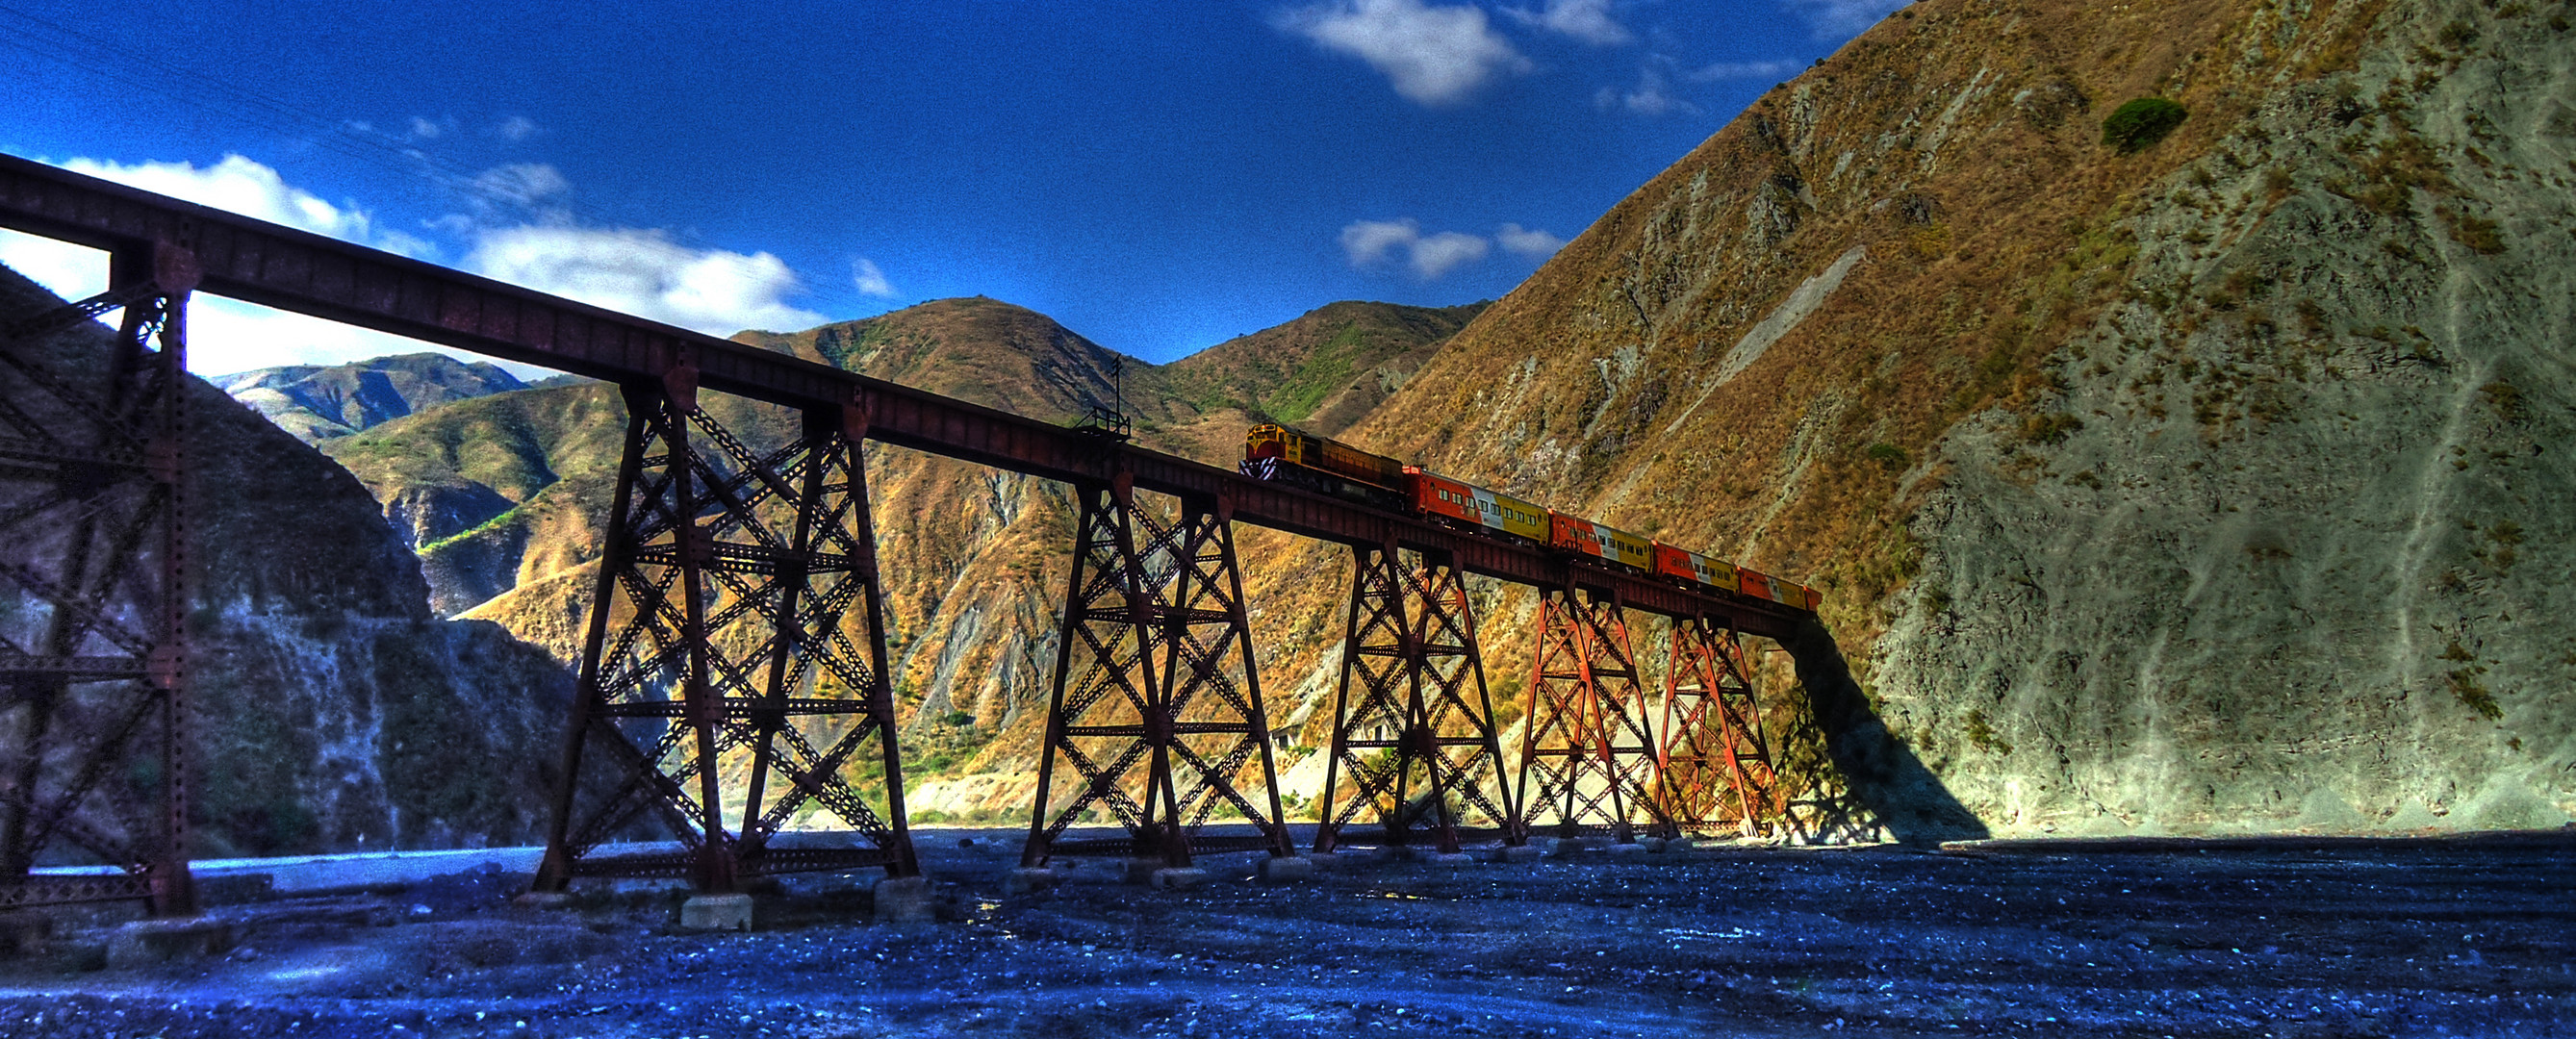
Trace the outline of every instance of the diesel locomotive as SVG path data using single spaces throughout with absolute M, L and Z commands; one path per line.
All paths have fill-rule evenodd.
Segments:
M 1256 479 L 1270 480 L 1395 511 L 1417 514 L 1454 528 L 1542 545 L 1563 553 L 1584 556 L 1608 566 L 1664 577 L 1678 582 L 1814 611 L 1822 599 L 1814 589 L 1444 476 L 1393 459 L 1272 423 L 1248 429 L 1241 472 Z

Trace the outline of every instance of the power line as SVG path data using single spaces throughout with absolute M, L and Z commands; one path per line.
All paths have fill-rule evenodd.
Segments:
M 424 179 L 438 187 L 499 208 L 534 209 L 533 199 L 502 190 L 486 179 L 489 172 L 428 152 L 390 134 L 261 94 L 170 60 L 141 61 L 130 49 L 10 5 L 0 5 L 0 44 L 229 120 L 250 124 L 404 176 Z M 559 200 L 561 210 L 592 227 L 649 230 L 667 234 L 725 264 L 747 281 L 758 282 L 767 275 L 750 256 L 709 243 L 696 233 L 651 227 L 651 220 L 624 220 L 568 195 Z M 870 306 L 829 281 L 820 287 L 797 278 L 802 293 L 825 305 L 862 311 Z M 188 81 L 185 89 L 134 74 L 137 68 Z

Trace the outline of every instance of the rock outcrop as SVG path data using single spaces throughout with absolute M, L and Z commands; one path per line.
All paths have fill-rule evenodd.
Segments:
M 190 622 L 195 778 L 193 852 L 202 857 L 524 843 L 541 839 L 571 678 L 542 652 L 491 623 L 445 622 L 431 614 L 417 564 L 360 483 L 320 453 L 205 382 L 190 379 L 185 400 L 187 488 L 198 563 Z M 113 334 L 85 323 L 38 348 L 67 372 L 100 371 Z M 31 314 L 63 302 L 12 272 L 0 273 L 0 314 Z
M 1455 339 L 1353 436 L 1477 480 L 1815 583 L 1858 679 L 1832 749 L 1846 767 L 1893 756 L 1922 764 L 1881 806 L 1920 835 L 2554 826 L 2576 812 L 2576 642 L 2563 581 L 2571 380 L 2565 331 L 2576 264 L 2576 81 L 2566 5 L 2396 0 L 2091 6 L 2040 0 L 1927 0 L 1907 7 L 1751 109 L 1613 211 Z M 2160 142 L 2106 145 L 2103 117 L 2144 96 L 2177 101 L 2189 117 Z

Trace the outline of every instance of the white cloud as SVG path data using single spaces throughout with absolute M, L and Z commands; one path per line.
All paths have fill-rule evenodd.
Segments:
M 1718 62 L 1691 71 L 1683 77 L 1692 82 L 1709 82 L 1732 79 L 1780 79 L 1796 72 L 1801 68 L 1801 63 L 1791 60 L 1771 60 L 1767 61 Z
M 222 160 L 201 170 L 188 162 L 143 162 L 130 165 L 75 157 L 58 165 L 65 169 L 219 209 L 352 242 L 380 246 L 369 215 L 354 205 L 336 206 L 304 190 L 285 184 L 276 170 L 237 154 L 227 154 Z
M 1913 0 L 1787 0 L 1790 6 L 1806 17 L 1819 37 L 1855 35 L 1877 23 L 1891 13 L 1910 4 Z
M 566 217 L 553 224 L 496 226 L 461 217 L 439 225 L 476 241 L 461 267 L 490 277 L 654 320 L 723 336 L 748 328 L 791 330 L 822 324 L 824 316 L 784 302 L 803 288 L 794 271 L 769 252 L 750 254 L 682 246 L 660 230 L 572 228 Z M 411 255 L 427 254 L 427 244 L 403 234 L 376 230 L 368 213 L 353 204 L 335 206 L 285 182 L 274 169 L 237 155 L 201 169 L 184 162 L 123 164 L 76 158 L 59 164 L 66 169 L 324 235 Z M 200 296 L 189 308 L 191 371 L 224 373 L 289 364 L 327 364 L 433 348 L 420 342 L 227 299 Z M 105 289 L 105 254 L 30 236 L 0 231 L 0 261 L 68 299 L 84 298 Z M 571 186 L 553 166 L 525 164 L 487 170 L 474 184 L 483 197 L 552 216 Z
M 549 163 L 506 164 L 488 169 L 477 175 L 469 184 L 476 206 L 488 220 L 498 210 L 510 210 L 547 223 L 567 223 L 572 218 L 565 204 L 571 189 L 570 181 Z
M 378 356 L 433 351 L 470 359 L 491 359 L 352 326 L 199 293 L 188 303 L 186 340 L 190 370 L 211 376 L 291 364 L 329 365 Z M 0 262 L 68 300 L 80 300 L 107 288 L 107 253 L 31 235 L 0 230 Z M 543 373 L 540 368 L 502 363 L 522 376 Z M 112 313 L 104 319 L 111 326 L 118 318 Z
M 1273 18 L 1276 27 L 1308 37 L 1324 49 L 1360 58 L 1388 77 L 1398 94 L 1417 103 L 1434 106 L 1457 104 L 1497 75 L 1529 73 L 1535 66 L 1489 26 L 1485 13 L 1474 6 L 1433 6 L 1417 0 L 1334 0 L 1328 3 L 1282 11 Z
M 496 135 L 513 142 L 524 141 L 542 132 L 542 127 L 524 116 L 513 115 L 496 126 L 493 131 Z
M 429 351 L 467 360 L 497 363 L 523 378 L 553 374 L 547 370 L 317 318 L 220 297 L 193 295 L 188 308 L 187 350 L 190 371 L 212 376 L 286 365 L 333 365 L 361 359 Z
M 1489 253 L 1492 243 L 1483 237 L 1455 232 L 1423 235 L 1417 221 L 1406 219 L 1394 221 L 1357 221 L 1343 228 L 1340 239 L 1352 266 L 1362 269 L 1383 266 L 1399 251 L 1404 255 L 1406 264 L 1424 281 L 1436 280 L 1461 265 L 1483 259 Z
M 1541 259 L 1551 256 L 1565 244 L 1566 240 L 1539 229 L 1525 229 L 1515 223 L 1504 223 L 1494 237 L 1505 251 L 1525 257 Z
M 1634 114 L 1652 117 L 1675 113 L 1696 114 L 1700 112 L 1698 106 L 1674 94 L 1661 71 L 1651 66 L 1641 71 L 1639 84 L 1633 89 L 1624 91 L 1609 87 L 1602 88 L 1595 95 L 1595 104 L 1605 110 L 1619 108 Z
M 1505 13 L 1522 23 L 1555 32 L 1598 46 L 1614 46 L 1630 42 L 1636 37 L 1609 14 L 1610 0 L 1547 0 L 1543 10 L 1534 12 L 1524 8 L 1504 8 Z
M 443 128 L 437 123 L 422 117 L 414 116 L 411 121 L 411 135 L 417 138 L 426 139 L 434 139 L 442 135 Z
M 1396 221 L 1357 221 L 1345 227 L 1341 233 L 1341 242 L 1353 267 L 1366 267 L 1380 264 L 1391 250 L 1402 248 L 1408 249 L 1420 238 L 1419 225 L 1413 219 Z
M 1482 237 L 1455 232 L 1442 232 L 1422 239 L 1413 244 L 1411 266 L 1424 281 L 1436 280 L 1458 266 L 1483 259 L 1490 249 L 1490 243 Z
M 106 290 L 109 258 L 107 252 L 0 228 L 0 265 L 5 265 L 67 300 L 78 301 Z
M 861 293 L 872 296 L 890 298 L 897 295 L 897 291 L 890 283 L 876 263 L 866 257 L 858 257 L 853 260 L 853 284 Z
M 796 330 L 823 324 L 825 316 L 787 304 L 786 298 L 803 290 L 797 275 L 783 261 L 765 251 L 749 255 L 722 250 L 700 250 L 678 244 L 661 230 L 579 228 L 568 226 L 520 226 L 485 230 L 463 266 L 485 276 L 645 318 L 721 336 L 745 329 Z

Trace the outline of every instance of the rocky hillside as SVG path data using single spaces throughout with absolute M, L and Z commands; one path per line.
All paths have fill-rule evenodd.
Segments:
M 912 717 L 908 739 L 922 776 L 945 778 L 911 796 L 916 808 L 954 816 L 1000 818 L 1022 811 L 1041 720 L 1026 709 L 1043 703 L 1052 669 L 1072 518 L 1064 488 L 881 445 L 870 445 L 871 481 L 888 584 L 895 683 Z M 1225 465 L 1238 455 L 1245 425 L 1285 413 L 1313 419 L 1377 399 L 1477 309 L 1335 303 L 1279 328 L 1228 342 L 1186 362 L 1158 367 L 1123 358 L 1022 307 L 980 298 L 938 301 L 875 318 L 787 334 L 743 333 L 742 341 L 1068 425 L 1123 389 L 1139 442 Z M 322 445 L 376 494 L 394 527 L 416 547 L 440 612 L 497 622 L 569 660 L 578 654 L 584 607 L 592 591 L 625 413 L 613 387 L 571 384 L 453 402 Z M 778 410 L 710 394 L 718 420 L 756 448 L 782 442 L 794 426 Z M 1247 558 L 1285 549 L 1247 532 Z M 1312 649 L 1293 666 L 1312 669 Z
M 1283 325 L 1226 341 L 1169 364 L 1166 369 L 1172 393 L 1190 401 L 1231 406 L 1322 435 L 1334 435 L 1366 415 L 1407 380 L 1448 337 L 1487 306 L 1483 303 L 1436 309 L 1370 302 L 1337 302 L 1315 309 Z
M 308 443 L 344 435 L 442 403 L 525 388 L 525 384 L 494 364 L 462 361 L 442 355 L 425 353 L 380 358 L 334 366 L 293 366 L 261 369 L 210 378 L 211 383 Z
M 206 382 L 190 380 L 186 408 L 190 509 L 200 561 L 192 623 L 196 752 L 194 852 L 202 857 L 518 843 L 542 838 L 542 807 L 559 748 L 571 681 L 545 654 L 490 623 L 441 621 L 427 610 L 427 591 L 412 557 L 385 526 L 367 490 L 340 467 Z M 86 324 L 37 346 L 38 355 L 69 373 L 101 372 L 112 335 Z M 31 314 L 62 302 L 13 272 L 0 272 L 0 314 Z
M 1832 748 L 1901 831 L 1920 835 L 2554 826 L 2576 811 L 2576 634 L 2567 600 L 2571 380 L 2565 333 L 2576 266 L 2576 40 L 2568 4 L 2442 0 L 2213 0 L 2115 7 L 2047 0 L 1922 0 L 1775 91 L 1619 206 L 1461 333 L 1351 435 L 1372 446 L 1815 583 L 1859 680 Z M 2106 137 L 2105 120 L 2142 97 L 2174 101 L 2188 117 L 2166 135 Z

